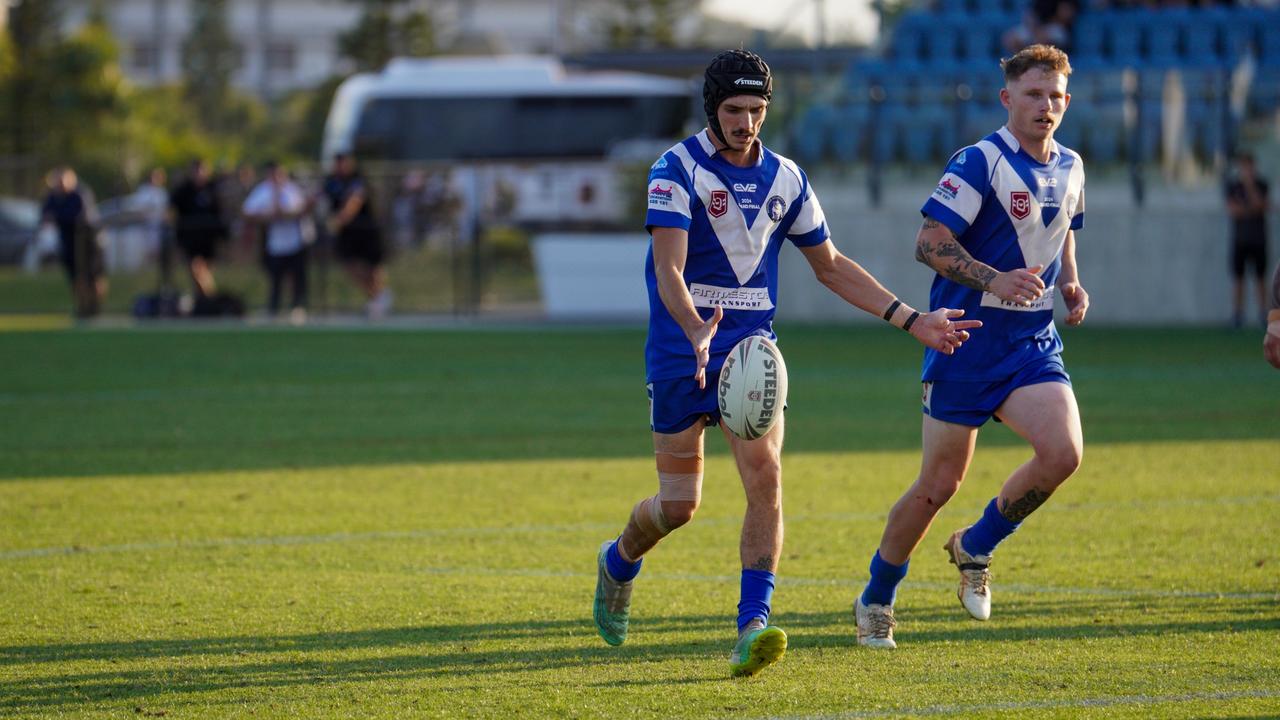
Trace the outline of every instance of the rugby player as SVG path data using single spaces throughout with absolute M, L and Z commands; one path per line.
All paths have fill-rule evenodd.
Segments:
M 877 552 L 871 559 L 869 584 L 853 604 L 859 644 L 893 649 L 895 588 L 907 573 L 909 558 L 928 530 L 935 515 L 960 487 L 974 452 L 979 428 L 991 417 L 1002 422 L 1032 445 L 1033 457 L 1015 470 L 973 525 L 954 531 L 944 545 L 948 558 L 960 572 L 958 598 L 973 618 L 986 621 L 991 613 L 990 566 L 993 551 L 1079 467 L 1084 447 L 1076 399 L 1061 357 L 1063 344 L 1054 326 L 1053 307 L 1060 297 L 1069 326 L 1083 323 L 1090 301 L 1077 276 L 1074 232 L 1084 226 L 1084 167 L 1079 154 L 1058 144 L 1053 137 L 1071 101 L 1067 86 L 1071 69 L 1067 55 L 1053 46 L 1031 45 L 1001 63 L 1006 81 L 999 98 L 1009 114 L 1006 126 L 954 154 L 922 211 L 924 220 L 916 241 L 916 258 L 937 271 L 931 290 L 930 306 L 959 308 L 985 324 L 982 333 L 955 354 L 926 350 L 923 365 L 922 465 L 918 478 L 892 508 Z
M 708 128 L 672 147 L 653 164 L 649 176 L 646 226 L 652 238 L 646 269 L 650 308 L 646 369 L 659 492 L 637 503 L 620 537 L 604 542 L 599 551 L 594 617 L 600 635 L 609 645 L 620 645 L 627 637 L 632 589 L 644 555 L 669 533 L 689 522 L 699 506 L 703 474 L 704 428 L 720 424 L 716 393 L 718 376 L 728 351 L 739 341 L 753 333 L 775 339 L 772 324 L 777 299 L 778 255 L 784 241 L 793 243 L 805 256 L 819 280 L 851 305 L 880 316 L 940 354 L 953 353 L 981 323 L 953 320 L 964 313 L 940 308 L 925 315 L 900 302 L 861 267 L 835 249 L 817 199 L 804 173 L 791 161 L 766 149 L 758 139 L 771 99 L 772 79 L 768 64 L 754 53 L 731 49 L 716 56 L 705 71 L 703 93 Z M 786 650 L 786 633 L 768 625 L 774 581 L 783 539 L 780 456 L 785 424 L 781 420 L 764 437 L 748 442 L 721 428 L 735 459 L 748 502 L 739 543 L 742 569 L 737 621 L 738 639 L 729 658 L 731 675 L 751 675 L 777 661 Z

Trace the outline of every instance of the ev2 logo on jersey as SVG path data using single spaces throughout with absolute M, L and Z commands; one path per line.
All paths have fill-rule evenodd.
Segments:
M 734 183 L 733 188 L 734 192 L 739 192 L 756 193 L 758 186 L 756 183 L 749 183 L 745 184 L 741 183 Z
M 710 195 L 710 203 L 708 207 L 708 211 L 711 216 L 718 218 L 724 215 L 727 211 L 729 204 L 728 191 L 722 190 L 713 190 Z
M 1010 198 L 1010 213 L 1014 218 L 1019 220 L 1024 219 L 1030 214 L 1030 193 L 1026 191 L 1012 191 Z

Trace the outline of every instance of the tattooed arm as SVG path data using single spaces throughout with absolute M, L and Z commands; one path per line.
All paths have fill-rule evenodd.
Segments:
M 992 293 L 1003 300 L 1024 305 L 1042 296 L 1045 286 L 1038 274 L 1044 267 L 1038 266 L 1002 272 L 974 258 L 961 244 L 953 231 L 933 217 L 927 215 L 917 237 L 916 259 L 934 269 L 938 274 L 964 286 Z

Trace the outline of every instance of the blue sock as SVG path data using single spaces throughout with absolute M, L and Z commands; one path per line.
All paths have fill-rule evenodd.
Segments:
M 998 497 L 992 499 L 984 511 L 982 518 L 965 532 L 961 540 L 964 550 L 971 555 L 991 555 L 998 544 L 1016 530 L 1020 525 L 1005 518 L 999 510 Z
M 740 633 L 753 618 L 760 618 L 767 624 L 771 606 L 771 599 L 775 585 L 775 576 L 773 572 L 749 569 L 742 569 L 741 580 L 740 601 L 738 605 L 739 613 L 737 622 Z
M 893 605 L 896 598 L 896 587 L 907 574 L 909 561 L 899 565 L 894 565 L 882 559 L 877 549 L 870 563 L 871 577 L 862 595 L 862 602 L 865 607 L 872 604 Z
M 616 538 L 606 552 L 606 569 L 608 573 L 616 582 L 627 582 L 635 578 L 639 573 L 643 559 L 633 562 L 629 562 L 622 558 L 618 550 L 618 541 Z

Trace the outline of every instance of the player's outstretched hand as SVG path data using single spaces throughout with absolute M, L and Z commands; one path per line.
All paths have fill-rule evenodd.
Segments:
M 1068 314 L 1066 318 L 1066 324 L 1073 326 L 1078 326 L 1084 321 L 1089 305 L 1088 293 L 1077 283 L 1066 283 L 1061 286 L 1061 291 Z
M 1264 354 L 1268 362 L 1275 368 L 1280 369 L 1280 320 L 1274 320 L 1269 323 L 1267 332 L 1264 338 Z
M 982 322 L 978 320 L 953 321 L 963 315 L 965 310 L 941 308 L 940 309 L 921 315 L 908 331 L 923 344 L 945 354 L 950 355 L 965 342 L 969 339 L 969 329 L 981 328 Z
M 697 365 L 695 377 L 698 383 L 699 389 L 705 389 L 706 375 L 706 368 L 709 362 L 709 350 L 711 341 L 718 329 L 718 324 L 723 317 L 723 310 L 721 306 L 716 306 L 712 317 L 690 333 L 688 337 L 695 351 Z
M 987 289 L 1002 300 L 1024 306 L 1028 306 L 1043 295 L 1046 286 L 1038 274 L 1043 270 L 1043 264 L 1030 267 L 998 273 L 994 279 L 988 284 Z

